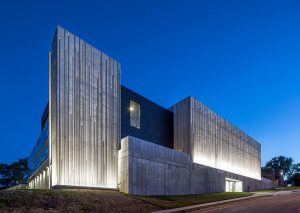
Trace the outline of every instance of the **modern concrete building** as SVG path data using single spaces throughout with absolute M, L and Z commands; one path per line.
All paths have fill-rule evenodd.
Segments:
M 49 56 L 49 100 L 41 119 L 41 133 L 29 157 L 29 165 L 32 171 L 29 184 L 31 188 L 89 187 L 118 189 L 122 192 L 139 195 L 161 195 L 194 194 L 228 191 L 247 191 L 271 187 L 273 182 L 261 178 L 260 163 L 261 145 L 192 97 L 189 97 L 179 102 L 169 109 L 164 108 L 121 85 L 120 74 L 120 64 L 115 60 L 61 27 L 57 27 Z

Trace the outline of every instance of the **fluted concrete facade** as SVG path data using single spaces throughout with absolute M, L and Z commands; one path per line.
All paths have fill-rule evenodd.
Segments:
M 218 115 L 193 97 L 188 97 L 175 105 L 172 108 L 174 115 L 174 148 L 177 150 L 182 151 L 191 155 L 194 163 L 196 163 L 230 172 L 259 180 L 261 179 L 261 145 L 237 128 Z
M 50 76 L 50 100 L 49 107 L 50 129 L 49 133 L 50 149 L 49 161 L 50 165 L 50 187 L 65 185 L 72 186 L 102 187 L 105 188 L 117 188 L 117 166 L 118 152 L 120 141 L 120 64 L 115 60 L 95 48 L 71 33 L 58 26 L 53 40 L 51 53 Z

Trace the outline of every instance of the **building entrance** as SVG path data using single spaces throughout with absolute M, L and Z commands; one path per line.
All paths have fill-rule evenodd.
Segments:
M 242 186 L 242 181 L 237 180 L 228 178 L 225 178 L 225 192 L 241 192 L 243 191 Z

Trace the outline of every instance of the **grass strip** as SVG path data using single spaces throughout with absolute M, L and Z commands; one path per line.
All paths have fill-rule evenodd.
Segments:
M 198 195 L 190 195 L 168 196 L 130 196 L 132 197 L 149 203 L 160 207 L 164 209 L 176 208 L 193 205 L 201 204 L 219 201 L 237 198 L 243 197 L 247 197 L 253 195 L 253 193 L 243 192 L 223 192 L 219 193 L 202 194 Z
M 3 208 L 7 207 L 6 206 L 7 201 L 2 199 L 0 199 L 0 209 Z

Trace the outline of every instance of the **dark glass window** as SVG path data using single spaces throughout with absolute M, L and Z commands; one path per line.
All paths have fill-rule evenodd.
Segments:
M 130 109 L 129 107 L 130 113 L 130 124 L 132 127 L 136 127 L 136 128 L 140 129 L 140 105 L 137 103 L 133 101 L 130 101 Z

